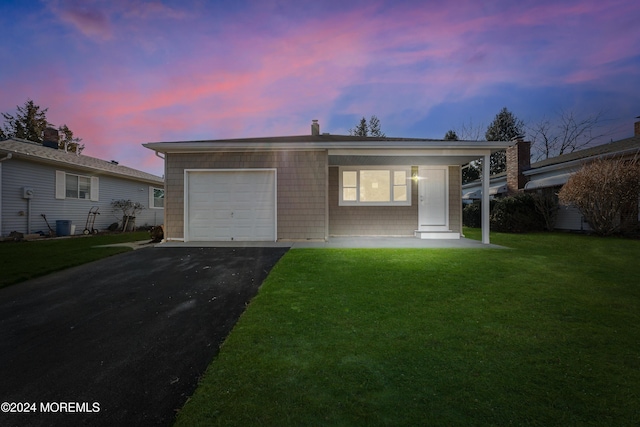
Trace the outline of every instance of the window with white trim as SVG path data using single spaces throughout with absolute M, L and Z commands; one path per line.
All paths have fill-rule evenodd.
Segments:
M 164 209 L 164 188 L 150 187 L 149 190 L 150 197 L 150 201 L 149 206 L 156 209 Z
M 360 167 L 339 167 L 339 206 L 362 205 L 395 206 L 411 206 L 411 167 L 371 167 L 364 166 Z
M 99 178 L 68 173 L 61 171 L 56 171 L 55 199 L 75 199 L 97 201 L 99 200 Z

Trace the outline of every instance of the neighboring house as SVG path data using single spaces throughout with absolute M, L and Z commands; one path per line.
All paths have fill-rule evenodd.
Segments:
M 461 166 L 478 158 L 488 159 L 491 153 L 505 148 L 510 143 L 450 141 L 404 138 L 376 138 L 320 134 L 318 122 L 313 121 L 311 135 L 182 142 L 155 142 L 142 145 L 165 155 L 166 198 L 165 239 L 183 241 L 230 241 L 327 240 L 333 236 L 415 236 L 423 238 L 460 238 L 462 231 L 461 198 L 460 192 Z M 482 242 L 489 243 L 488 212 Z
M 145 207 L 135 220 L 136 226 L 163 224 L 164 217 L 164 183 L 162 178 L 111 162 L 59 150 L 56 142 L 41 144 L 19 139 L 0 140 L 0 236 L 5 237 L 14 231 L 25 234 L 50 233 L 43 214 L 53 230 L 57 229 L 57 221 L 61 221 L 65 235 L 75 228 L 75 234 L 83 234 L 89 212 L 92 208 L 100 213 L 95 218 L 95 230 L 106 230 L 110 224 L 122 220 L 122 213 L 114 212 L 111 205 L 112 200 L 127 199 L 140 203 Z
M 530 143 L 520 140 L 507 149 L 507 171 L 490 177 L 490 197 L 500 197 L 520 191 L 536 191 L 547 188 L 559 191 L 573 173 L 577 172 L 581 167 L 597 158 L 632 158 L 640 155 L 640 122 L 636 122 L 633 137 L 581 150 L 536 162 L 530 164 Z M 582 231 L 590 231 L 589 227 L 580 211 L 575 206 L 561 206 L 557 217 L 556 228 L 561 230 Z M 482 198 L 481 182 L 479 180 L 462 185 L 463 202 Z

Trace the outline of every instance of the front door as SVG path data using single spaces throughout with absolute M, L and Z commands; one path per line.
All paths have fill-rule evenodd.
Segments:
M 418 168 L 418 192 L 419 214 L 419 231 L 449 231 L 448 198 L 448 166 L 422 166 Z

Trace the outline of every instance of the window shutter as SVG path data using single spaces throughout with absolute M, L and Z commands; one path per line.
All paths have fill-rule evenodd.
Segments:
M 97 177 L 91 177 L 91 200 L 94 201 L 99 201 L 99 178 Z
M 66 175 L 64 171 L 56 171 L 55 195 L 55 199 L 66 199 Z
M 150 186 L 148 187 L 149 197 L 149 205 L 148 203 L 149 208 L 154 208 L 154 187 Z

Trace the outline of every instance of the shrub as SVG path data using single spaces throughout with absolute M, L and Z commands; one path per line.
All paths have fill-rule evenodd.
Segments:
M 110 203 L 114 212 L 122 212 L 122 231 L 135 231 L 135 220 L 136 214 L 140 212 L 146 208 L 139 202 L 134 202 L 129 199 L 122 199 L 118 200 L 114 200 Z
M 470 204 L 466 205 L 463 209 L 463 225 L 468 227 L 477 228 L 481 228 L 481 222 L 482 202 L 478 200 Z M 497 200 L 490 200 L 490 212 L 494 207 Z
M 496 231 L 517 233 L 535 231 L 541 231 L 545 229 L 545 221 L 542 215 L 538 210 L 533 196 L 528 193 L 519 193 L 518 195 L 502 198 L 497 200 L 491 212 L 491 228 Z
M 554 231 L 559 209 L 558 195 L 557 192 L 558 192 L 557 188 L 550 187 L 539 189 L 532 193 L 531 193 L 533 197 L 535 206 L 537 210 L 541 215 L 544 221 L 546 231 Z
M 559 199 L 562 204 L 568 205 L 573 204 L 579 209 L 594 232 L 601 235 L 609 235 L 619 232 L 631 232 L 638 228 L 638 199 L 640 192 L 640 163 L 636 157 L 630 160 L 621 158 L 609 159 L 598 159 L 582 167 L 579 171 L 572 175 L 559 194 Z
M 477 228 L 481 228 L 481 202 L 476 202 L 466 205 L 463 209 L 463 225 L 468 227 Z

